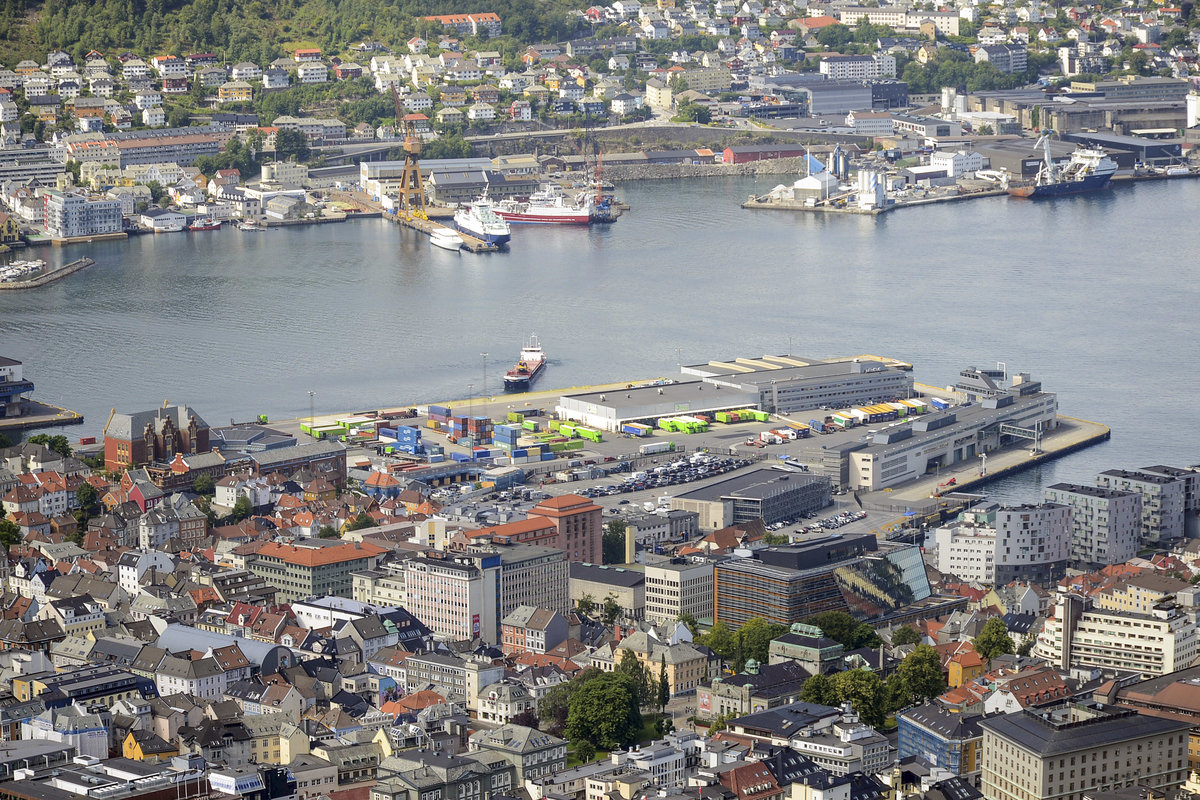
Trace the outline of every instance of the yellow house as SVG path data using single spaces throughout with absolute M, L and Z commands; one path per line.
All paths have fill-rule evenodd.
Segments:
M 708 656 L 686 643 L 672 646 L 665 646 L 641 631 L 627 637 L 611 650 L 613 666 L 594 664 L 608 671 L 616 669 L 626 651 L 632 651 L 644 667 L 657 679 L 665 662 L 668 685 L 672 696 L 694 690 L 707 678 Z
M 178 747 L 166 741 L 152 731 L 135 730 L 129 732 L 122 744 L 122 751 L 123 757 L 131 760 L 157 763 L 167 761 L 180 753 Z
M 10 244 L 18 241 L 20 237 L 20 232 L 18 224 L 15 219 L 9 215 L 4 213 L 0 213 L 0 244 Z
M 951 656 L 947 663 L 948 676 L 947 683 L 950 688 L 957 688 L 970 681 L 984 674 L 985 670 L 984 660 L 971 648 Z
M 229 81 L 220 86 L 218 92 L 218 102 L 223 103 L 250 101 L 252 98 L 252 88 L 250 84 L 244 81 Z

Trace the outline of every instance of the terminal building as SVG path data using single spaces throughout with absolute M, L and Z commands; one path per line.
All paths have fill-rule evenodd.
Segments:
M 1026 374 L 1016 374 L 1010 387 L 1001 386 L 997 372 L 970 368 L 961 373 L 953 391 L 967 399 L 964 404 L 942 412 L 919 417 L 911 422 L 874 433 L 868 442 L 854 442 L 826 450 L 822 470 L 840 486 L 869 491 L 878 491 L 914 480 L 941 467 L 977 458 L 982 454 L 1020 442 L 1036 447 L 1042 435 L 1057 426 L 1057 399 L 1055 394 L 1043 392 L 1040 382 L 1031 381 Z
M 831 504 L 831 484 L 827 477 L 809 474 L 786 472 L 764 468 L 738 474 L 726 479 L 679 495 L 671 499 L 671 509 L 697 513 L 699 526 L 702 531 L 717 530 L 738 524 L 760 519 L 767 524 L 800 517 L 804 513 L 814 512 Z

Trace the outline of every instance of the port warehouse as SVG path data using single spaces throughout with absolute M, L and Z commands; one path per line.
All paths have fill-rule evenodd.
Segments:
M 829 477 L 811 474 L 784 472 L 768 468 L 749 471 L 681 494 L 671 499 L 671 509 L 698 513 L 701 530 L 718 530 L 734 525 L 761 519 L 767 524 L 798 517 L 825 507 L 831 504 L 831 483 Z
M 789 356 L 765 356 L 756 360 L 744 358 L 683 367 L 685 374 L 702 376 L 700 380 L 561 396 L 556 409 L 559 416 L 602 431 L 619 432 L 627 425 L 643 422 L 652 426 L 662 418 L 750 409 L 785 415 L 825 409 L 856 408 L 915 396 L 909 364 L 868 357 L 818 362 Z M 1057 428 L 1057 397 L 1024 375 L 1017 375 L 1010 390 L 995 385 L 996 373 L 970 368 L 963 370 L 952 392 L 966 397 L 969 403 L 950 408 L 938 397 L 931 403 L 938 413 L 914 417 L 874 419 L 853 413 L 833 415 L 837 427 L 884 422 L 888 426 L 857 440 L 832 444 L 812 438 L 800 444 L 799 458 L 817 466 L 817 473 L 830 478 L 834 487 L 876 492 L 900 485 L 934 471 L 1016 443 L 1035 444 L 1029 439 Z
M 617 432 L 627 423 L 652 423 L 660 418 L 686 414 L 705 414 L 751 408 L 771 413 L 790 414 L 824 407 L 841 409 L 913 396 L 913 382 L 910 370 L 876 360 L 817 361 L 785 356 L 765 356 L 759 359 L 742 358 L 684 367 L 683 372 L 701 379 L 660 385 L 562 396 L 556 409 L 560 417 L 606 431 Z

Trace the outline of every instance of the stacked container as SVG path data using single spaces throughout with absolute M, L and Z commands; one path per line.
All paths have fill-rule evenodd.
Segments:
M 389 442 L 394 447 L 396 452 L 401 452 L 416 455 L 424 452 L 421 440 L 421 432 L 419 428 L 408 426 L 398 426 L 394 428 L 379 428 L 379 437 L 382 441 Z

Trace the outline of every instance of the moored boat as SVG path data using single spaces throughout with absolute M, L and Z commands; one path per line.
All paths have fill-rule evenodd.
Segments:
M 561 187 L 556 184 L 545 184 L 525 202 L 510 200 L 502 201 L 495 206 L 495 213 L 510 223 L 519 224 L 566 224 L 585 225 L 591 222 L 594 209 L 593 197 L 585 190 L 579 193 L 573 198 L 569 198 Z
M 510 224 L 496 213 L 493 202 L 488 198 L 485 191 L 483 196 L 466 206 L 460 207 L 454 214 L 453 221 L 456 228 L 460 231 L 481 240 L 489 246 L 499 246 L 508 243 L 511 237 Z
M 446 250 L 459 251 L 465 243 L 460 235 L 451 229 L 445 228 L 437 228 L 430 234 L 430 241 L 432 245 Z
M 205 231 L 216 230 L 221 227 L 221 221 L 206 217 L 196 219 L 186 227 L 190 231 Z
M 533 381 L 545 366 L 546 361 L 545 354 L 536 335 L 532 333 L 530 338 L 521 351 L 519 359 L 512 369 L 508 370 L 504 377 L 505 391 L 528 391 L 531 387 Z
M 1032 198 L 1092 192 L 1106 188 L 1117 169 L 1117 164 L 1098 148 L 1081 147 L 1076 149 L 1065 164 L 1057 164 L 1052 160 L 1049 148 L 1048 135 L 1044 134 L 1036 144 L 1044 149 L 1043 163 L 1033 181 L 1020 183 L 1010 183 L 1008 191 L 1011 196 Z

